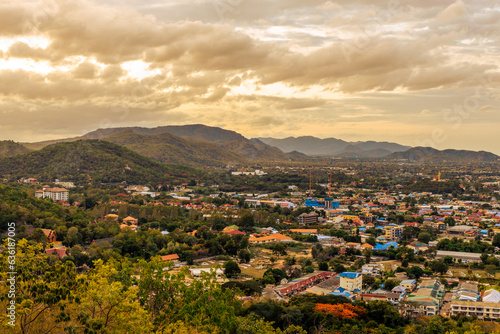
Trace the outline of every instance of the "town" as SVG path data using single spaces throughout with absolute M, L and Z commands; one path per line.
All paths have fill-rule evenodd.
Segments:
M 73 262 L 80 274 L 94 267 L 96 260 L 127 258 L 133 261 L 159 259 L 161 266 L 173 275 L 187 271 L 187 282 L 212 272 L 221 286 L 239 291 L 239 300 L 248 305 L 276 302 L 286 304 L 303 295 L 344 297 L 349 303 L 378 301 L 388 304 L 402 317 L 415 320 L 425 316 L 458 317 L 463 316 L 492 321 L 500 318 L 500 204 L 497 199 L 500 192 L 500 177 L 491 173 L 497 166 L 483 166 L 483 171 L 465 167 L 461 175 L 459 166 L 418 166 L 406 164 L 364 164 L 339 162 L 339 166 L 321 167 L 260 167 L 256 170 L 227 168 L 215 171 L 219 179 L 226 173 L 226 181 L 218 184 L 210 180 L 213 176 L 171 185 L 138 184 L 130 185 L 125 182 L 105 186 L 83 185 L 67 181 L 39 182 L 37 178 L 28 176 L 15 180 L 4 180 L 2 201 L 6 202 L 10 196 L 23 196 L 30 206 L 43 206 L 50 214 L 37 211 L 21 212 L 23 206 L 2 211 L 2 223 L 17 215 L 24 223 L 18 226 L 18 236 L 43 245 L 52 262 Z

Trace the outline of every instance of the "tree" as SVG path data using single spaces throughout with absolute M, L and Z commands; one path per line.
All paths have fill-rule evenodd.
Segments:
M 368 248 L 367 248 L 363 251 L 363 255 L 365 259 L 365 263 L 369 264 L 371 260 L 372 250 Z
M 224 265 L 225 270 L 224 271 L 225 275 L 230 278 L 233 277 L 238 276 L 241 272 L 241 270 L 238 265 L 237 262 L 230 260 L 231 261 L 227 261 Z
M 287 246 L 285 244 L 281 243 L 277 243 L 273 245 L 272 248 L 273 253 L 279 256 L 280 255 L 285 255 L 287 254 L 286 250 Z
M 154 326 L 154 332 L 169 332 L 163 330 L 180 321 L 187 326 L 196 327 L 197 331 L 222 332 L 231 332 L 237 324 L 236 310 L 239 303 L 235 298 L 234 292 L 230 289 L 224 289 L 218 284 L 215 269 L 208 273 L 202 273 L 200 278 L 194 280 L 187 286 L 185 279 L 187 272 L 187 267 L 182 268 L 180 272 L 172 274 L 167 270 L 163 270 L 164 266 L 160 257 L 155 257 L 149 262 L 143 261 L 139 262 L 140 278 L 138 282 L 139 292 L 139 300 L 142 306 L 148 311 L 151 322 Z
M 240 249 L 240 251 L 238 253 L 238 257 L 242 263 L 246 263 L 250 262 L 251 257 L 251 253 L 248 250 L 244 249 Z
M 456 225 L 456 222 L 454 218 L 452 217 L 447 217 L 444 219 L 444 223 L 449 227 L 452 227 Z
M 405 268 L 407 268 L 409 263 L 408 259 L 406 258 L 405 257 L 402 261 L 401 266 Z
M 246 214 L 242 216 L 240 221 L 240 225 L 243 229 L 245 231 L 253 230 L 252 229 L 255 223 L 254 216 L 251 214 Z
M 492 241 L 492 245 L 496 247 L 500 247 L 500 234 L 496 233 L 498 234 L 495 234 Z
M 389 279 L 384 282 L 384 289 L 391 291 L 394 287 L 398 286 L 400 282 L 395 280 Z
M 407 274 L 409 278 L 413 278 L 418 279 L 424 274 L 424 270 L 421 268 L 417 266 L 413 266 L 408 269 Z
M 373 237 L 370 237 L 366 239 L 366 243 L 367 243 L 373 246 L 376 246 L 376 241 L 375 237 L 371 236 Z
M 427 244 L 431 239 L 431 234 L 427 232 L 422 232 L 418 234 L 418 240 L 423 243 Z
M 328 263 L 326 261 L 322 261 L 321 263 L 320 261 L 318 268 L 319 266 L 319 270 L 324 271 L 328 271 Z
M 429 265 L 430 269 L 434 272 L 438 272 L 442 274 L 445 274 L 448 270 L 448 265 L 442 260 L 438 261 L 433 261 L 429 263 Z

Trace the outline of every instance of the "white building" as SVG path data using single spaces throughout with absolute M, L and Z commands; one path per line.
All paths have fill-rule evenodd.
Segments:
M 49 198 L 53 200 L 54 201 L 67 201 L 69 198 L 69 192 L 67 189 L 63 188 L 45 188 L 42 190 L 37 190 L 34 195 L 38 198 Z

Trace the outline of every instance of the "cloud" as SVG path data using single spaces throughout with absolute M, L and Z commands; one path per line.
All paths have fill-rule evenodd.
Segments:
M 356 0 L 324 1 L 277 0 L 233 1 L 221 17 L 211 1 L 137 1 L 40 0 L 35 1 L 0 2 L 0 42 L 5 52 L 0 51 L 0 96 L 7 114 L 11 115 L 13 110 L 51 116 L 35 118 L 38 129 L 45 127 L 54 129 L 52 122 L 76 130 L 74 110 L 89 114 L 84 123 L 90 130 L 104 119 L 113 119 L 113 124 L 169 122 L 198 120 L 213 124 L 222 124 L 250 132 L 251 124 L 265 124 L 267 118 L 276 133 L 285 133 L 291 129 L 312 129 L 314 124 L 327 125 L 332 129 L 340 123 L 387 122 L 395 126 L 407 123 L 410 114 L 422 122 L 431 117 L 417 117 L 422 110 L 440 110 L 452 107 L 452 101 L 463 101 L 472 90 L 482 87 L 481 78 L 492 78 L 487 87 L 493 91 L 499 84 L 498 55 L 500 14 L 493 0 L 467 2 L 448 0 L 400 1 L 396 7 L 385 1 Z M 482 103 L 498 110 L 498 104 L 491 93 Z M 116 110 L 128 110 L 129 116 L 116 118 Z M 141 63 L 140 76 L 133 72 L 133 64 Z M 42 38 L 48 43 L 31 43 L 33 37 Z M 37 67 L 49 67 L 48 71 L 37 71 Z M 405 100 L 396 99 L 397 94 L 404 94 Z

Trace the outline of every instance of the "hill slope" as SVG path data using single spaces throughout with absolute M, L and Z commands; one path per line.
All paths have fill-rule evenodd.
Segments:
M 12 141 L 0 141 L 0 158 L 3 157 L 9 157 L 21 154 L 28 153 L 30 150 L 22 145 L 18 143 L 16 143 Z
M 258 140 L 250 140 L 235 132 L 219 128 L 202 125 L 186 125 L 184 126 L 163 126 L 154 128 L 130 127 L 99 129 L 79 137 L 34 143 L 23 143 L 23 145 L 31 149 L 39 149 L 58 142 L 70 142 L 83 139 L 103 139 L 122 144 L 142 154 L 146 154 L 149 144 L 158 155 L 148 154 L 151 158 L 161 161 L 171 162 L 168 157 L 168 151 L 179 158 L 179 150 L 195 151 L 203 156 L 197 157 L 189 154 L 183 159 L 182 163 L 193 165 L 207 164 L 212 165 L 216 154 L 221 157 L 217 165 L 228 163 L 247 161 L 281 161 L 290 159 L 294 160 L 303 159 L 297 156 L 289 156 L 278 149 L 270 146 Z M 139 139 L 143 140 L 143 145 L 135 145 L 129 140 L 118 134 L 124 133 L 143 135 Z M 164 136 L 166 147 L 161 148 L 161 137 L 164 133 L 172 136 Z M 159 136 L 153 139 L 147 139 L 143 136 Z M 208 150 L 204 156 L 203 150 Z
M 334 138 L 330 138 L 322 139 L 310 136 L 304 136 L 300 137 L 290 137 L 282 139 L 268 138 L 259 138 L 262 142 L 275 147 L 285 152 L 297 151 L 307 155 L 335 156 L 356 157 L 380 157 L 395 152 L 404 151 L 410 148 L 409 146 L 404 146 L 396 143 L 368 141 L 364 142 L 349 142 Z
M 85 182 L 120 182 L 125 181 L 129 183 L 167 182 L 191 177 L 199 172 L 193 168 L 176 165 L 165 165 L 138 154 L 124 147 L 110 142 L 93 140 L 80 140 L 74 142 L 54 144 L 37 151 L 13 157 L 0 159 L 0 176 L 11 176 L 16 179 L 28 176 L 35 176 L 41 181 L 45 182 L 52 181 L 56 178 L 68 181 Z
M 406 160 L 412 162 L 495 162 L 499 161 L 500 157 L 492 153 L 483 151 L 475 152 L 477 151 L 447 149 L 442 151 L 429 147 L 416 147 L 403 152 L 393 153 L 385 157 L 384 160 Z
M 246 161 L 242 157 L 211 143 L 190 141 L 167 133 L 151 134 L 139 134 L 130 129 L 102 138 L 102 140 L 108 141 L 126 147 L 131 150 L 142 155 L 164 163 L 172 163 L 186 165 L 195 165 L 220 166 L 230 164 L 237 164 Z

